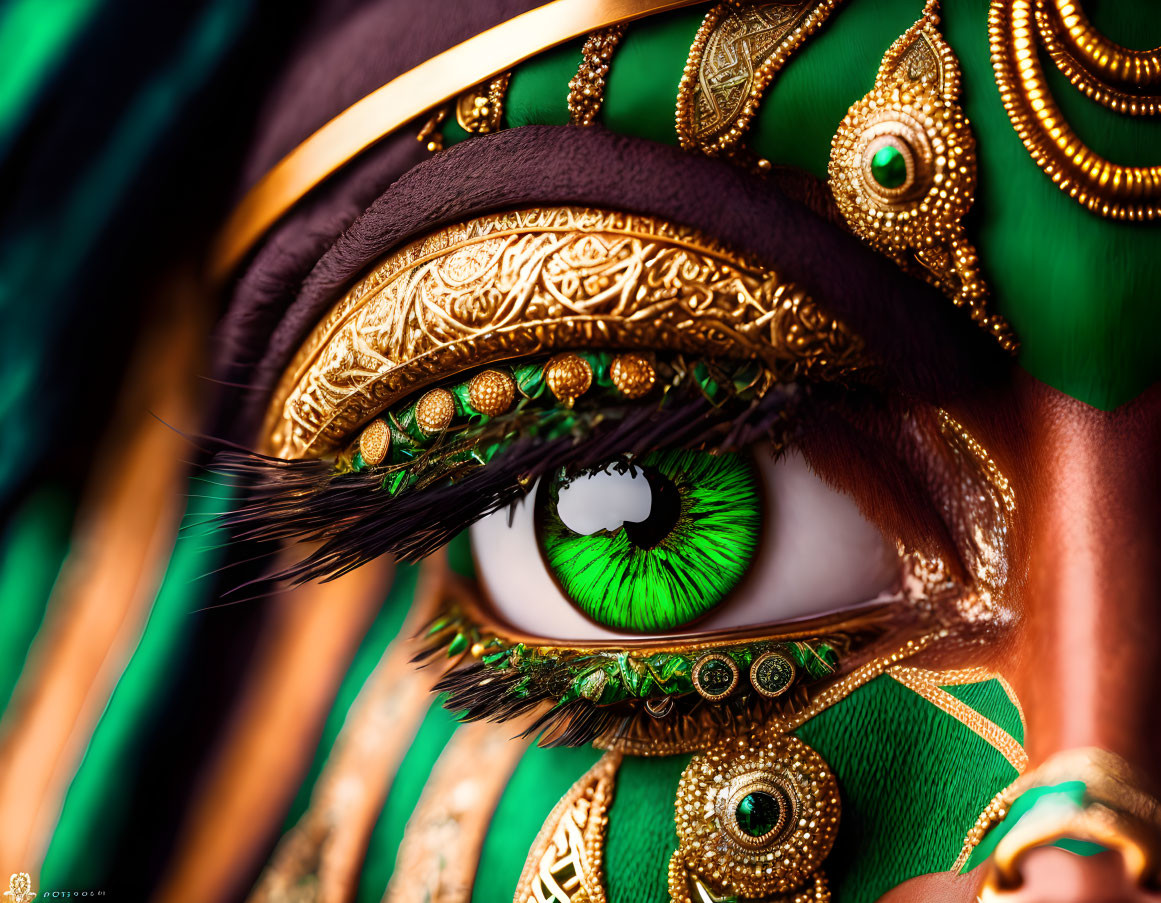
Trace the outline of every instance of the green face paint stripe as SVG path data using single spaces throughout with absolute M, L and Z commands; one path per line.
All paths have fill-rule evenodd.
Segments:
M 481 853 L 472 894 L 472 903 L 492 903 L 512 900 L 527 856 L 549 813 L 580 776 L 590 769 L 604 753 L 590 747 L 545 749 L 533 746 L 527 750 L 506 787 L 494 814 Z
M 534 58 L 513 71 L 505 100 L 504 115 L 506 124 L 511 127 L 532 124 L 544 124 L 565 125 L 569 123 L 568 96 L 568 83 L 576 74 L 582 58 L 583 39 L 577 39 Z
M 356 899 L 360 903 L 380 903 L 395 866 L 397 852 L 407 823 L 418 802 L 428 776 L 458 725 L 456 716 L 444 709 L 441 696 L 433 701 L 394 777 L 386 800 L 369 838 L 364 865 L 360 875 Z
M 0 545 L 0 650 L 0 714 L 4 711 L 9 702 L 33 641 L 41 625 L 50 595 L 68 550 L 74 509 L 74 502 L 62 488 L 48 485 L 32 495 L 15 515 Z
M 963 869 L 966 873 L 988 859 L 1002 838 L 1026 815 L 1045 800 L 1056 803 L 1066 802 L 1077 807 L 1084 806 L 1085 784 L 1081 781 L 1069 781 L 1053 785 L 1047 785 L 1030 789 L 1014 801 L 1005 819 L 990 831 L 974 849 Z
M 692 756 L 671 756 L 658 758 L 626 757 L 620 767 L 606 835 L 605 868 L 608 903 L 637 903 L 668 900 L 668 863 L 678 844 L 674 814 L 674 807 L 678 783 Z
M 976 683 L 940 686 L 940 688 L 969 706 L 994 723 L 1023 745 L 1025 733 L 1025 727 L 1018 708 L 1012 701 L 1001 683 L 995 680 Z
M 817 751 L 829 764 L 839 780 L 844 806 L 838 840 L 826 866 L 835 898 L 848 903 L 871 903 L 891 888 L 914 876 L 947 870 L 956 859 L 964 837 L 988 802 L 1018 774 L 1002 755 L 972 731 L 885 674 L 805 724 L 794 733 Z M 928 818 L 932 811 L 942 813 L 939 819 Z
M 291 829 L 309 806 L 310 797 L 352 705 L 389 645 L 397 636 L 414 598 L 419 569 L 417 565 L 399 565 L 396 568 L 388 596 L 362 640 L 341 683 L 324 726 L 310 769 L 300 785 L 284 823 L 283 831 Z
M 229 508 L 230 492 L 207 485 L 196 482 L 190 485 L 191 499 L 163 581 L 139 641 L 90 740 L 83 759 L 71 783 L 42 868 L 42 889 L 101 887 L 112 858 L 110 854 L 115 843 L 124 835 L 129 810 L 123 801 L 130 796 L 145 738 L 145 728 L 165 706 L 175 672 L 173 665 L 189 633 L 190 613 L 210 600 L 215 581 L 206 578 L 220 562 L 227 542 L 224 532 L 204 526 Z

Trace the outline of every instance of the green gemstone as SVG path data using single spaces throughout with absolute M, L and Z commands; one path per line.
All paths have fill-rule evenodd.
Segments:
M 896 146 L 888 144 L 880 148 L 872 158 L 870 167 L 872 176 L 879 185 L 886 189 L 896 189 L 904 185 L 907 180 L 907 164 L 903 153 Z
M 736 810 L 736 819 L 741 830 L 752 837 L 762 837 L 777 828 L 783 817 L 782 806 L 778 799 L 768 792 L 755 791 L 746 795 L 739 803 Z

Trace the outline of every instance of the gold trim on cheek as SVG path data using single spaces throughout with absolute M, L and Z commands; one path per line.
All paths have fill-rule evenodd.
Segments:
M 443 228 L 393 253 L 336 304 L 299 350 L 277 389 L 266 420 L 266 451 L 283 458 L 317 457 L 338 447 L 357 428 L 394 401 L 431 382 L 468 368 L 558 348 L 646 348 L 762 362 L 773 378 L 783 380 L 808 375 L 832 379 L 866 365 L 862 343 L 840 323 L 822 314 L 803 290 L 756 261 L 733 252 L 698 231 L 653 217 L 590 208 L 558 207 L 499 213 Z

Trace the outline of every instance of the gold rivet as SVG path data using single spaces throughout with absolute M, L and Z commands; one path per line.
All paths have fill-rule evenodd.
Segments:
M 568 407 L 572 407 L 576 399 L 588 390 L 592 382 L 592 368 L 586 360 L 575 353 L 567 352 L 552 357 L 544 366 L 543 375 L 548 386 L 554 395 Z
M 511 406 L 515 397 L 515 382 L 509 374 L 496 370 L 486 370 L 474 375 L 469 384 L 469 401 L 473 408 L 484 415 L 495 416 L 505 413 Z
M 617 389 L 629 399 L 636 399 L 651 391 L 656 381 L 655 369 L 645 356 L 633 353 L 623 353 L 615 356 L 610 366 L 610 377 Z
M 449 426 L 455 414 L 455 403 L 452 394 L 446 389 L 438 388 L 429 391 L 421 397 L 415 408 L 415 417 L 417 425 L 427 436 L 440 432 Z
M 390 431 L 386 422 L 382 419 L 377 419 L 366 425 L 359 438 L 359 451 L 365 463 L 370 466 L 377 466 L 385 460 L 390 447 Z

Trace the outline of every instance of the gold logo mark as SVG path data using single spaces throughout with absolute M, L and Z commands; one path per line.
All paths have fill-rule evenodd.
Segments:
M 9 888 L 3 896 L 11 898 L 11 903 L 26 903 L 38 895 L 31 891 L 31 879 L 29 874 L 21 872 L 10 875 Z

